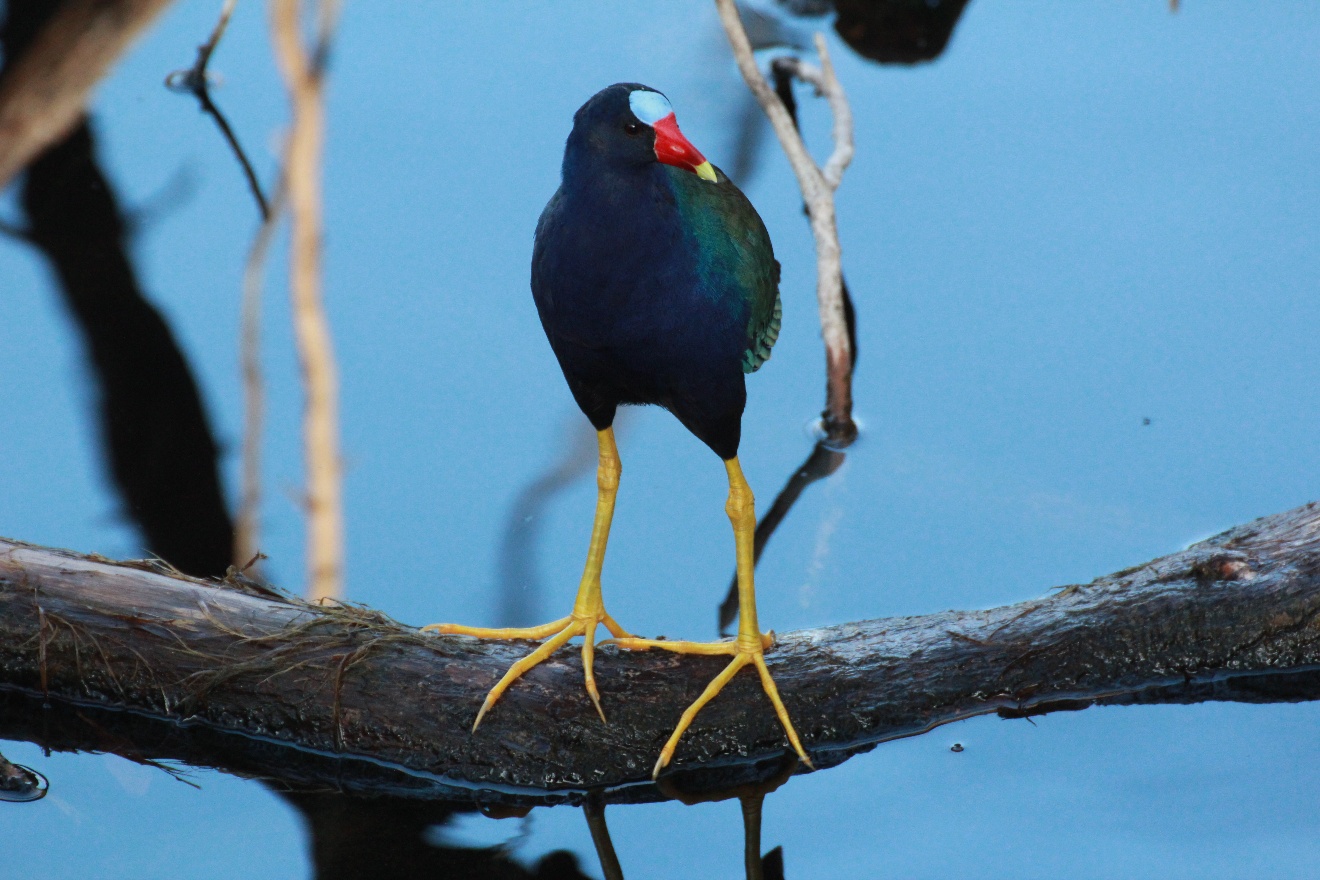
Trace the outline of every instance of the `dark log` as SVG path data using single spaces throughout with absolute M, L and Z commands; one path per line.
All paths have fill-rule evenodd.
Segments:
M 566 649 L 519 681 L 474 735 L 469 728 L 483 694 L 527 646 L 428 636 L 363 607 L 320 607 L 249 594 L 241 577 L 217 584 L 152 570 L 147 563 L 124 563 L 0 541 L 0 688 L 7 692 L 0 718 L 0 737 L 39 740 L 50 748 L 108 748 L 141 759 L 176 758 L 276 780 L 300 791 L 329 789 L 519 803 L 579 800 L 583 789 L 605 789 L 609 801 L 655 799 L 661 792 L 646 781 L 650 766 L 680 712 L 722 666 L 721 659 L 600 650 L 596 670 L 610 724 L 601 724 L 584 692 L 579 652 Z M 920 733 L 950 721 L 993 712 L 1017 716 L 1103 704 L 1311 700 L 1320 694 L 1320 503 L 1249 523 L 1170 556 L 1029 602 L 998 608 L 852 623 L 782 636 L 767 656 L 790 713 L 819 766 L 831 766 L 884 740 Z M 774 770 L 786 743 L 753 675 L 741 675 L 699 717 L 677 752 L 677 773 L 699 767 L 698 786 L 743 782 Z

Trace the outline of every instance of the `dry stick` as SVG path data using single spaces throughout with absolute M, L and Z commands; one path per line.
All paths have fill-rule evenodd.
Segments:
M 249 188 L 253 195 L 263 220 L 270 219 L 270 208 L 251 164 L 226 118 L 214 102 L 210 95 L 207 69 L 211 58 L 228 25 L 236 4 L 236 0 L 225 0 L 218 20 L 207 42 L 199 46 L 197 60 L 192 68 L 171 73 L 165 80 L 167 88 L 187 91 L 197 98 L 203 111 L 212 117 L 240 164 Z
M 284 205 L 283 183 L 277 186 L 268 212 L 253 241 L 244 271 L 241 316 L 240 357 L 242 374 L 244 405 L 242 454 L 241 496 L 234 537 L 234 565 L 244 569 L 256 558 L 260 550 L 260 509 L 262 497 L 261 468 L 261 444 L 264 431 L 265 394 L 261 360 L 261 300 L 263 273 L 268 251 Z
M 320 172 L 324 134 L 324 57 L 333 19 L 333 3 L 319 2 L 318 39 L 310 54 L 300 39 L 299 0 L 273 0 L 270 6 L 275 53 L 293 103 L 293 123 L 287 144 L 284 177 L 292 221 L 291 285 L 298 345 L 306 392 L 304 420 L 304 449 L 307 473 L 308 555 L 309 577 L 306 594 L 314 601 L 342 596 L 343 528 L 338 422 L 338 383 L 331 336 L 322 301 L 320 272 L 321 212 Z
M 761 74 L 733 0 L 716 0 L 717 8 L 741 74 L 770 121 L 798 181 L 810 218 L 816 246 L 818 275 L 817 291 L 819 312 L 827 358 L 827 404 L 824 416 L 826 433 L 836 445 L 848 445 L 858 433 L 852 418 L 851 372 L 852 356 L 842 295 L 841 255 L 834 206 L 834 193 L 853 154 L 851 114 L 842 88 L 835 76 L 823 35 L 816 34 L 816 47 L 822 61 L 820 70 L 800 62 L 801 76 L 810 80 L 829 101 L 834 118 L 833 133 L 834 151 L 822 170 L 811 156 L 784 105 Z
M 21 56 L 7 63 L 4 77 L 0 84 L 0 189 L 45 148 L 67 134 L 80 119 L 91 90 L 135 38 L 167 4 L 170 0 L 66 0 L 35 36 Z

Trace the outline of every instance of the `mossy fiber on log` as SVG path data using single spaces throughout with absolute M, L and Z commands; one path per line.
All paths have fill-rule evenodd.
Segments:
M 645 779 L 674 720 L 720 665 L 721 660 L 601 649 L 597 673 L 611 723 L 602 724 L 580 689 L 580 654 L 562 650 L 513 689 L 475 735 L 469 728 L 483 694 L 524 647 L 455 637 L 432 637 L 357 605 L 317 607 L 254 588 L 239 577 L 216 583 L 183 577 L 150 563 L 122 563 L 0 540 L 0 689 L 7 691 L 0 736 L 43 740 L 52 748 L 103 748 L 142 758 L 173 758 L 278 780 L 300 790 L 323 788 L 518 802 L 576 799 L 587 788 L 604 788 L 612 801 L 662 797 Z M 817 764 L 833 765 L 884 740 L 919 733 L 949 721 L 992 712 L 1015 716 L 1107 703 L 1300 700 L 1320 697 L 1320 505 L 1312 504 L 1239 527 L 1180 552 L 1043 598 L 1001 608 L 867 621 L 784 635 L 766 657 Z M 785 747 L 777 722 L 748 674 L 703 713 L 676 756 L 679 768 L 734 785 L 772 771 Z

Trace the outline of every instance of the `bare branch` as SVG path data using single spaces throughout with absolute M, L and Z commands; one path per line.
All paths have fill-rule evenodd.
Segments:
M 45 148 L 69 132 L 78 123 L 92 89 L 137 36 L 168 4 L 170 0 L 66 0 L 33 37 L 20 57 L 6 61 L 4 76 L 0 80 L 0 189 Z M 6 6 L 6 14 L 13 15 L 12 2 Z
M 293 104 L 293 124 L 289 135 L 283 174 L 292 217 L 291 285 L 298 345 L 306 395 L 304 418 L 304 453 L 307 476 L 306 499 L 308 523 L 308 596 L 315 601 L 343 596 L 343 522 L 341 488 L 342 467 L 338 433 L 338 381 L 329 326 L 322 301 L 320 261 L 322 234 L 321 183 L 320 179 L 325 124 L 323 99 L 324 63 L 337 5 L 329 0 L 318 2 L 317 40 L 309 52 L 300 35 L 300 0 L 271 0 L 271 20 L 275 52 Z
M 838 190 L 843 173 L 851 162 L 854 154 L 853 125 L 851 110 L 845 94 L 835 74 L 823 34 L 816 33 L 815 44 L 822 63 L 820 69 L 800 58 L 790 57 L 779 60 L 786 65 L 795 77 L 813 86 L 819 96 L 825 97 L 829 102 L 833 119 L 832 139 L 835 148 L 822 170 L 822 177 L 832 190 Z
M 818 277 L 817 287 L 818 307 L 827 358 L 827 403 L 824 418 L 826 432 L 833 443 L 843 447 L 856 438 L 857 430 L 852 418 L 852 355 L 842 290 L 841 254 L 835 214 L 834 191 L 852 154 L 851 119 L 844 94 L 834 75 L 822 35 L 817 35 L 816 44 L 822 60 L 820 86 L 829 98 L 835 115 L 834 132 L 837 139 L 834 154 L 827 165 L 832 177 L 828 177 L 811 156 L 788 111 L 762 75 L 737 10 L 735 0 L 716 0 L 717 8 L 742 77 L 768 117 L 797 178 L 810 218 L 816 246 Z M 846 114 L 840 118 L 838 108 L 842 107 Z
M 192 68 L 168 74 L 165 83 L 169 89 L 187 91 L 196 97 L 203 111 L 212 117 L 240 164 L 250 190 L 263 220 L 268 220 L 271 212 L 252 165 L 226 118 L 210 96 L 208 66 L 211 58 L 228 25 L 236 4 L 236 0 L 225 0 L 218 20 L 208 40 L 199 47 L 196 61 Z

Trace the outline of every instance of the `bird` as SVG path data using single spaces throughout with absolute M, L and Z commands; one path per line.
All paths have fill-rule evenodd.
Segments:
M 577 111 L 564 150 L 560 185 L 538 219 L 532 256 L 531 289 L 541 323 L 574 399 L 598 433 L 597 502 L 587 558 L 571 614 L 539 627 L 487 628 L 438 623 L 426 629 L 481 638 L 542 640 L 538 648 L 513 664 L 484 700 L 473 726 L 474 732 L 503 693 L 521 676 L 576 636 L 581 636 L 586 690 L 602 721 L 606 719 L 594 673 L 595 632 L 602 625 L 614 637 L 603 642 L 628 649 L 729 656 L 731 661 L 682 715 L 653 767 L 653 779 L 671 762 L 680 739 L 700 711 L 742 668 L 753 665 L 792 748 L 803 763 L 812 766 L 763 658 L 774 637 L 759 630 L 754 589 L 754 497 L 737 458 L 746 398 L 745 377 L 768 360 L 781 328 L 780 269 L 765 225 L 747 197 L 682 134 L 666 95 L 640 83 L 617 83 L 598 92 Z M 654 404 L 665 408 L 724 462 L 730 487 L 725 509 L 734 531 L 740 618 L 736 638 L 708 643 L 635 637 L 605 610 L 600 579 L 622 468 L 612 424 L 620 405 Z

